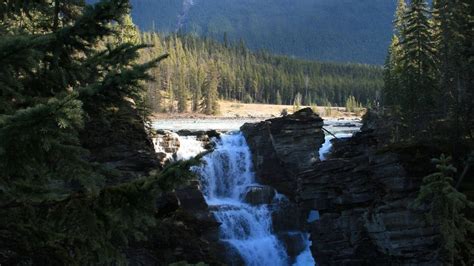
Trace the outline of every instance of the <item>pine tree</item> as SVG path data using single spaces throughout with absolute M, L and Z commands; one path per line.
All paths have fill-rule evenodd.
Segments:
M 437 58 L 440 63 L 440 74 L 439 85 L 443 91 L 440 102 L 444 113 L 449 114 L 452 121 L 455 135 L 451 136 L 454 139 L 462 138 L 461 134 L 469 134 L 469 126 L 474 119 L 472 115 L 474 103 L 472 89 L 474 85 L 472 81 L 472 76 L 474 75 L 472 55 L 472 41 L 474 34 L 472 15 L 470 11 L 473 7 L 472 1 L 456 0 L 452 1 L 440 0 L 433 1 L 433 15 L 434 35 L 437 46 Z
M 130 14 L 127 14 L 123 17 L 121 22 L 117 24 L 118 29 L 117 30 L 119 34 L 119 42 L 122 43 L 130 43 L 136 45 L 140 44 L 140 33 L 137 28 L 133 22 Z
M 403 51 L 400 44 L 400 38 L 403 32 L 405 32 L 406 27 L 406 23 L 404 19 L 407 9 L 405 0 L 399 0 L 397 6 L 394 22 L 394 33 L 391 44 L 389 48 L 388 53 L 384 67 L 384 86 L 383 93 L 384 105 L 389 106 L 400 105 L 403 95 L 403 91 L 400 83 L 401 77 L 401 62 L 403 55 Z
M 423 204 L 428 204 L 430 210 L 427 216 L 428 221 L 439 228 L 441 236 L 442 256 L 443 261 L 448 265 L 458 265 L 469 263 L 474 257 L 474 241 L 468 237 L 474 235 L 474 222 L 470 221 L 465 215 L 465 210 L 474 208 L 474 203 L 468 200 L 464 194 L 457 191 L 453 186 L 453 179 L 452 177 L 456 170 L 450 163 L 452 157 L 447 157 L 443 154 L 439 159 L 433 159 L 432 161 L 436 166 L 438 172 L 425 177 L 418 196 L 415 202 L 415 206 L 419 206 Z
M 413 0 L 410 4 L 403 18 L 404 24 L 401 34 L 400 43 L 403 53 L 401 60 L 401 78 L 400 82 L 405 96 L 401 103 L 402 109 L 405 110 L 413 117 L 415 113 L 422 114 L 427 112 L 435 107 L 435 99 L 437 99 L 436 72 L 435 47 L 432 36 L 432 30 L 429 18 L 430 16 L 430 11 L 425 0 Z
M 141 80 L 149 78 L 146 71 L 157 64 L 163 57 L 141 64 L 135 63 L 143 46 L 136 46 L 129 43 L 104 45 L 103 40 L 114 34 L 113 24 L 119 22 L 130 10 L 128 1 L 120 0 L 100 2 L 93 6 L 84 6 L 81 1 L 12 1 L 6 3 L 9 8 L 7 13 L 0 14 L 3 18 L 0 42 L 0 128 L 0 213 L 0 264 L 11 265 L 34 264 L 38 265 L 103 264 L 123 263 L 123 252 L 129 240 L 143 239 L 145 230 L 153 224 L 155 190 L 153 181 L 147 186 L 142 182 L 131 182 L 114 185 L 114 176 L 98 163 L 90 160 L 87 142 L 92 140 L 84 137 L 84 133 L 98 133 L 109 124 L 126 123 L 135 123 L 143 128 L 143 120 L 139 117 L 119 110 L 133 110 L 133 103 L 142 93 Z
M 218 73 L 216 68 L 214 64 L 210 64 L 208 72 L 207 77 L 202 89 L 203 99 L 201 103 L 201 108 L 202 112 L 208 115 L 215 115 L 219 113 L 218 94 Z

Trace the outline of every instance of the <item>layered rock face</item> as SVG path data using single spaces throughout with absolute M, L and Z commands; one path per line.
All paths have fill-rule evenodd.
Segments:
M 363 130 L 351 138 L 334 140 L 330 158 L 321 162 L 317 157 L 317 152 L 325 137 L 321 129 L 323 121 L 309 110 L 305 109 L 291 116 L 269 120 L 258 124 L 247 124 L 241 127 L 253 154 L 257 178 L 263 183 L 276 188 L 279 192 L 291 196 L 287 206 L 273 213 L 274 229 L 288 246 L 287 250 L 298 249 L 297 241 L 287 241 L 291 237 L 286 233 L 304 228 L 311 234 L 313 256 L 319 265 L 440 265 L 439 254 L 439 234 L 436 227 L 426 221 L 424 214 L 428 211 L 423 206 L 415 209 L 412 205 L 418 193 L 423 177 L 435 170 L 429 161 L 440 153 L 435 148 L 421 145 L 387 148 L 389 127 L 382 127 L 385 123 L 372 114 L 364 122 Z
M 324 142 L 324 133 L 322 132 L 323 120 L 308 107 L 288 116 L 276 118 L 253 124 L 247 123 L 240 128 L 246 139 L 253 156 L 253 163 L 258 181 L 263 184 L 270 185 L 275 188 L 281 193 L 293 197 L 296 190 L 296 174 L 307 169 L 311 168 L 313 164 L 319 160 L 318 150 Z
M 302 213 L 319 210 L 320 219 L 308 225 L 313 243 L 312 252 L 319 265 L 441 265 L 438 257 L 439 247 L 438 242 L 439 235 L 434 226 L 427 223 L 424 217 L 425 210 L 421 208 L 415 209 L 410 207 L 416 197 L 423 177 L 431 171 L 430 159 L 436 152 L 426 147 L 406 147 L 398 149 L 380 149 L 380 135 L 376 135 L 374 131 L 365 127 L 362 132 L 349 139 L 342 139 L 334 143 L 332 159 L 315 164 L 311 169 L 304 171 L 298 175 L 298 191 L 296 199 Z

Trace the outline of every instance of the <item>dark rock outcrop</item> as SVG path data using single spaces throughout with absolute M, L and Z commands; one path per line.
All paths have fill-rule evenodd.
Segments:
M 245 202 L 250 204 L 252 205 L 271 204 L 274 198 L 276 193 L 274 188 L 267 186 L 249 186 L 247 190 L 245 196 Z
M 331 154 L 328 160 L 320 162 L 317 157 L 317 152 L 324 140 L 324 135 L 321 129 L 323 121 L 309 110 L 305 109 L 290 116 L 269 120 L 256 124 L 246 124 L 241 128 L 251 149 L 256 175 L 260 182 L 275 188 L 280 192 L 289 196 L 289 202 L 275 210 L 272 215 L 274 230 L 284 242 L 288 251 L 297 251 L 300 240 L 290 237 L 292 231 L 306 229 L 311 235 L 313 255 L 319 265 L 441 265 L 439 255 L 440 249 L 438 228 L 425 219 L 426 207 L 412 207 L 423 178 L 434 170 L 430 160 L 441 152 L 431 145 L 417 144 L 394 146 L 389 144 L 389 137 L 392 130 L 377 114 L 371 113 L 367 115 L 361 131 L 351 138 L 334 140 Z
M 430 158 L 437 153 L 430 148 L 422 146 L 411 146 L 396 148 L 381 148 L 383 135 L 378 135 L 371 127 L 367 126 L 362 132 L 349 139 L 342 139 L 334 142 L 333 152 L 329 160 L 317 163 L 310 169 L 298 174 L 298 191 L 296 199 L 302 212 L 307 213 L 312 210 L 319 211 L 320 219 L 308 225 L 313 243 L 312 252 L 319 265 L 437 265 L 441 264 L 438 257 L 439 248 L 438 241 L 439 235 L 434 226 L 426 222 L 423 208 L 414 209 L 410 207 L 416 197 L 423 177 L 431 171 Z
M 303 234 L 299 232 L 286 232 L 278 234 L 278 239 L 282 242 L 286 250 L 289 257 L 293 259 L 297 257 L 300 253 L 304 251 L 306 247 L 306 240 Z
M 150 171 L 158 169 L 160 166 L 154 150 L 153 144 L 144 126 L 143 120 L 136 109 L 128 102 L 126 101 L 121 104 L 116 113 L 107 117 L 103 117 L 104 111 L 95 106 L 87 106 L 88 113 L 97 113 L 98 115 L 90 118 L 86 123 L 84 129 L 80 134 L 80 140 L 83 147 L 87 149 L 90 153 L 87 159 L 92 162 L 96 162 L 115 172 L 116 178 L 108 178 L 108 183 L 115 184 L 132 180 L 140 176 L 147 175 Z
M 204 261 L 212 265 L 221 265 L 227 259 L 220 257 L 221 252 L 225 247 L 218 241 L 219 231 L 219 225 L 214 216 L 210 211 L 198 184 L 197 180 L 186 186 L 178 189 L 174 192 L 163 193 L 156 202 L 157 209 L 156 216 L 157 225 L 149 234 L 146 241 L 131 244 L 131 248 L 126 251 L 129 265 L 168 265 L 175 262 L 182 261 L 186 261 L 190 263 L 198 263 Z
M 309 108 L 305 108 L 291 115 L 267 120 L 259 123 L 254 124 L 248 123 L 242 126 L 241 129 L 246 139 L 253 156 L 253 163 L 258 181 L 263 184 L 271 186 L 275 188 L 281 193 L 293 197 L 296 190 L 296 174 L 301 171 L 308 169 L 319 159 L 318 149 L 324 142 L 324 134 L 322 130 L 323 120 Z

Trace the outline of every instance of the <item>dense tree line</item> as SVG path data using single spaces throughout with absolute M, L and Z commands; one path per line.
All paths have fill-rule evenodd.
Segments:
M 154 111 L 202 111 L 203 101 L 212 102 L 218 99 L 236 100 L 248 103 L 253 102 L 279 104 L 293 104 L 297 95 L 301 94 L 301 104 L 306 105 L 323 105 L 344 106 L 347 100 L 351 96 L 365 105 L 372 105 L 377 100 L 377 92 L 382 90 L 383 82 L 382 69 L 376 66 L 330 63 L 321 63 L 294 59 L 282 56 L 275 56 L 263 51 L 255 53 L 250 51 L 243 42 L 231 43 L 227 41 L 222 44 L 210 39 L 203 39 L 187 35 L 175 35 L 163 37 L 155 33 L 142 33 L 142 43 L 154 45 L 142 53 L 144 60 L 166 51 L 171 56 L 151 72 L 156 81 L 147 84 L 148 88 L 149 102 Z M 216 113 L 207 108 L 211 106 L 207 102 L 205 113 Z
M 420 128 L 436 120 L 445 118 L 452 122 L 452 128 L 453 138 L 460 140 L 465 137 L 473 138 L 474 118 L 474 87 L 473 83 L 474 71 L 473 48 L 474 31 L 473 26 L 472 1 L 462 0 L 449 1 L 437 0 L 430 5 L 424 0 L 413 0 L 407 3 L 400 0 L 397 9 L 395 21 L 395 31 L 386 64 L 385 73 L 384 101 L 386 106 L 398 107 L 412 129 L 412 134 L 428 129 Z
M 148 231 L 155 223 L 155 200 L 160 191 L 171 188 L 174 181 L 184 180 L 187 171 L 182 170 L 178 176 L 171 169 L 157 174 L 134 176 L 96 159 L 94 150 L 99 150 L 105 145 L 126 139 L 125 146 L 135 138 L 122 132 L 142 133 L 142 143 L 147 142 L 143 118 L 136 113 L 143 94 L 142 81 L 149 78 L 145 71 L 155 66 L 163 57 L 157 56 L 144 63 L 137 63 L 140 51 L 145 46 L 132 44 L 133 36 L 129 34 L 131 23 L 126 16 L 130 8 L 127 0 L 105 0 L 88 7 L 80 0 L 29 1 L 11 0 L 0 3 L 0 78 L 0 265 L 125 265 L 125 251 L 131 242 L 144 239 Z M 175 169 L 189 169 L 188 165 Z

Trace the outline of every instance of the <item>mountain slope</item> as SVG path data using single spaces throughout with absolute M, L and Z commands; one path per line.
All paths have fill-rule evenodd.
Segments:
M 236 41 L 242 38 L 252 49 L 266 49 L 272 52 L 309 59 L 329 61 L 367 63 L 372 64 L 382 64 L 390 41 L 395 0 L 236 0 L 184 0 L 184 2 L 175 0 L 132 0 L 133 9 L 132 13 L 134 21 L 143 30 L 149 30 L 154 29 L 161 32 L 172 32 L 178 30 L 195 33 L 201 36 L 210 36 L 222 41 L 225 32 L 230 40 Z

